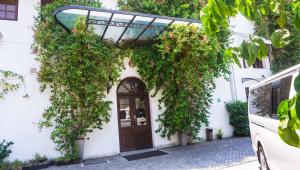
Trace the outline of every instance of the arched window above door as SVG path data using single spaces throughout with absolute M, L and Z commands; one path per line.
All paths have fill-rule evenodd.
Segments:
M 145 85 L 140 79 L 134 78 L 127 78 L 122 81 L 121 82 L 118 87 L 117 92 L 119 94 L 143 94 L 147 93 Z

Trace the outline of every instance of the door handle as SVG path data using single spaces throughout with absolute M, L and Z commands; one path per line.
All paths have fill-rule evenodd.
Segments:
M 255 122 L 249 121 L 252 123 L 263 128 L 265 128 L 265 126 L 263 124 Z
M 137 126 L 136 115 L 134 115 L 133 118 L 133 123 L 134 127 L 133 125 L 134 128 Z

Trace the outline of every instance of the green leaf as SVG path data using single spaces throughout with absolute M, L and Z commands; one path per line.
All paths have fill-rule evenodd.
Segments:
M 300 7 L 299 7 L 295 9 L 295 16 L 294 23 L 295 27 L 299 30 L 297 31 L 300 31 Z
M 279 11 L 280 3 L 278 1 L 274 0 L 273 0 L 271 1 L 270 2 L 270 10 L 275 13 L 278 13 Z
M 236 5 L 236 0 L 225 0 L 226 6 L 227 4 L 230 8 L 234 8 Z
M 249 60 L 251 56 L 250 51 L 249 53 L 248 43 L 245 41 L 243 41 L 240 47 L 240 49 L 241 57 L 245 59 L 245 60 Z
M 260 5 L 259 8 L 260 13 L 265 16 L 269 14 L 269 12 L 268 7 L 267 9 L 265 5 Z
M 278 127 L 278 132 L 281 139 L 286 143 L 292 146 L 297 147 L 299 148 L 300 146 L 300 139 L 298 135 L 295 131 L 290 129 L 291 128 L 284 128 L 284 129 L 280 127 Z
M 253 53 L 251 54 L 257 56 L 257 58 L 261 60 L 268 55 L 268 48 L 263 39 L 257 36 L 255 36 L 251 41 L 253 45 L 251 45 L 256 47 L 254 48 L 258 48 L 258 52 L 257 53 Z
M 284 120 L 288 119 L 289 105 L 289 101 L 288 99 L 283 101 L 282 101 L 279 105 L 277 109 L 277 115 L 280 121 L 286 121 Z
M 225 52 L 225 56 L 228 57 L 232 58 L 234 60 L 235 64 L 236 64 L 240 67 L 242 67 L 241 62 L 240 64 L 239 57 L 240 57 L 239 54 L 239 49 L 237 48 L 228 48 L 230 49 L 226 49 Z
M 290 32 L 286 29 L 281 29 L 274 31 L 271 36 L 271 40 L 273 45 L 277 48 L 281 48 L 285 46 L 289 43 L 290 37 Z
M 254 55 L 250 55 L 250 58 L 247 60 L 247 64 L 251 66 L 252 65 L 254 64 L 256 60 L 256 56 Z
M 230 10 L 227 5 L 222 1 L 224 0 L 216 0 L 216 5 L 217 3 L 219 10 L 220 8 L 221 15 L 226 15 L 226 16 L 231 14 Z
M 298 95 L 297 95 L 291 99 L 287 99 L 281 102 L 278 107 L 277 112 L 278 117 L 280 122 L 279 124 L 278 131 L 280 138 L 286 143 L 292 146 L 296 147 L 300 147 L 300 138 L 296 131 L 300 129 L 300 125 L 299 116 L 295 113 L 298 107 L 299 107 L 297 103 L 299 103 L 298 99 Z
M 248 42 L 244 41 L 241 45 L 240 47 L 240 51 L 241 57 L 245 59 L 246 60 L 248 65 L 253 65 L 256 60 L 256 59 L 260 59 L 260 60 L 265 57 L 266 57 L 268 53 L 268 49 L 262 38 L 255 36 L 254 38 L 250 38 L 252 39 Z
M 248 19 L 252 21 L 256 20 L 255 19 L 255 9 L 256 11 L 254 1 L 244 0 L 239 0 L 239 5 L 238 5 L 240 13 L 246 17 Z
M 277 19 L 276 21 L 277 23 L 280 27 L 281 28 L 283 28 L 285 26 L 286 22 L 286 15 L 282 13 Z
M 212 5 L 213 8 L 217 15 L 220 17 L 222 16 L 221 12 L 217 3 L 216 4 L 216 0 Z
M 297 96 L 296 103 L 296 107 L 295 105 L 296 114 L 299 121 L 300 119 L 300 98 L 298 97 Z M 300 128 L 299 127 L 299 129 L 300 129 Z

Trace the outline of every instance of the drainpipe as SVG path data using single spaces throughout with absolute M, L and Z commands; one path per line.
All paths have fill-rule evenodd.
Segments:
M 231 65 L 230 67 L 231 75 L 230 73 L 230 78 L 229 83 L 230 81 L 231 92 L 232 100 L 237 100 L 237 96 L 236 87 L 235 78 L 233 65 Z

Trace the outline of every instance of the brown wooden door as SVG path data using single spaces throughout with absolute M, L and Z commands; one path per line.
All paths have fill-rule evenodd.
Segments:
M 148 93 L 138 93 L 136 90 L 135 92 L 124 94 L 126 93 L 118 93 L 118 111 L 119 127 L 120 149 L 122 151 L 126 151 L 130 150 L 148 148 L 152 147 L 151 123 L 150 117 L 149 106 Z

